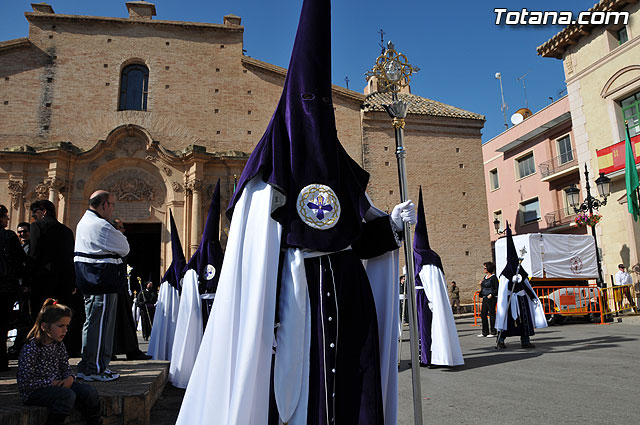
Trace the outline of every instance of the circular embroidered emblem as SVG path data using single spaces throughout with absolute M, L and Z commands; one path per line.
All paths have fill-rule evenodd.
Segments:
M 205 278 L 206 280 L 210 280 L 214 278 L 216 273 L 216 270 L 214 266 L 210 264 L 208 264 L 205 271 Z
M 576 256 L 577 257 L 572 257 L 570 260 L 570 267 L 574 274 L 579 274 L 582 272 L 583 264 L 581 258 Z
M 328 186 L 319 184 L 311 184 L 302 189 L 297 199 L 297 212 L 304 223 L 313 228 L 321 230 L 330 229 L 336 225 L 340 217 L 341 208 L 337 197 L 334 191 Z

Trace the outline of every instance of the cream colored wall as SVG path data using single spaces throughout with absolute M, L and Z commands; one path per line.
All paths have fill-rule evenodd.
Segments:
M 579 162 L 588 164 L 590 171 L 591 194 L 596 197 L 597 193 L 594 181 L 598 176 L 597 150 L 614 144 L 624 139 L 624 133 L 619 101 L 640 90 L 640 3 L 627 8 L 631 14 L 627 28 L 629 41 L 619 46 L 611 44 L 611 33 L 605 28 L 597 28 L 589 35 L 584 37 L 567 51 L 563 60 L 564 64 Z M 611 195 L 606 206 L 600 209 L 603 219 L 596 229 L 603 256 L 603 273 L 605 281 L 610 282 L 610 278 L 617 270 L 617 264 L 622 263 L 633 265 L 638 263 L 638 252 L 640 245 L 640 225 L 630 220 L 626 203 L 619 202 L 620 198 L 624 198 L 626 193 L 623 174 L 612 175 Z M 582 185 L 584 189 L 584 175 L 581 175 Z

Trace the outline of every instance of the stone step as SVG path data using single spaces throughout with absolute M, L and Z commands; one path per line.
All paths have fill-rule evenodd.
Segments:
M 102 401 L 102 412 L 104 425 L 149 425 L 151 408 L 160 396 L 168 380 L 169 362 L 145 360 L 146 361 L 114 361 L 109 364 L 109 368 L 119 373 L 121 377 L 113 382 L 88 382 L 98 390 Z M 0 425 L 41 425 L 45 423 L 48 413 L 47 408 L 28 406 L 24 405 L 19 395 L 16 381 L 17 361 L 10 361 L 10 371 L 0 373 Z M 85 423 L 83 416 L 79 411 L 75 410 L 66 423 L 72 425 L 79 425 Z M 70 359 L 75 374 L 75 366 L 79 359 Z

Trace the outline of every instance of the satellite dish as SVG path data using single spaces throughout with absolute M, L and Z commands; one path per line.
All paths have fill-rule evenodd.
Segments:
M 516 111 L 516 114 L 520 114 L 525 119 L 533 115 L 533 113 L 527 108 L 521 108 Z
M 516 113 L 511 116 L 511 121 L 513 125 L 517 125 L 523 121 L 524 119 L 523 115 L 519 113 Z

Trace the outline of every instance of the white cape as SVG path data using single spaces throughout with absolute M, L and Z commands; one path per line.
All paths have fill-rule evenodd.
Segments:
M 184 425 L 202 424 L 253 425 L 264 425 L 269 409 L 269 386 L 274 330 L 275 305 L 280 249 L 281 226 L 270 217 L 273 189 L 257 178 L 248 183 L 235 207 L 226 250 L 215 299 L 203 339 L 176 423 Z
M 398 296 L 399 292 L 399 250 L 394 250 L 364 262 L 365 267 L 373 292 L 378 320 L 379 346 L 380 353 L 382 393 L 385 424 L 396 424 L 398 411 L 398 348 L 399 328 L 398 324 L 399 312 Z
M 444 274 L 440 268 L 430 264 L 423 266 L 419 273 L 420 279 L 423 285 L 423 289 L 429 301 L 429 307 L 432 312 L 431 337 L 432 338 L 430 359 L 432 364 L 444 366 L 458 366 L 464 364 L 463 356 L 460 345 L 456 326 L 449 300 L 447 286 Z
M 171 360 L 174 337 L 177 321 L 180 301 L 178 290 L 172 286 L 167 282 L 163 282 L 160 287 L 155 313 L 154 320 L 151 332 L 147 354 L 152 356 L 153 360 Z
M 281 325 L 277 332 L 278 342 L 274 341 L 274 320 L 280 249 L 281 227 L 270 215 L 274 199 L 280 195 L 257 177 L 248 183 L 235 207 L 224 261 L 210 319 L 179 414 L 176 424 L 259 425 L 265 424 L 269 409 L 269 393 L 272 351 L 277 343 L 274 384 L 279 413 L 287 418 L 289 424 L 305 424 L 308 393 L 310 326 L 309 305 L 304 268 L 304 257 L 315 254 L 289 249 L 283 272 L 280 304 Z M 385 406 L 386 423 L 396 423 L 397 411 L 397 286 L 388 282 L 397 282 L 397 251 L 368 261 L 367 270 L 378 274 L 376 284 L 372 283 L 379 323 L 383 395 Z M 391 266 L 384 268 L 382 258 L 395 258 L 395 269 Z
M 203 320 L 201 310 L 201 304 L 200 295 L 198 289 L 198 277 L 195 270 L 189 269 L 185 274 L 183 278 L 176 328 L 179 331 L 175 333 L 171 355 L 171 361 L 169 371 L 169 381 L 175 386 L 179 388 L 186 388 L 190 378 L 198 352 L 202 338 L 203 330 Z
M 496 319 L 495 326 L 497 330 L 507 330 L 507 321 L 508 303 L 511 303 L 511 312 L 514 319 L 519 316 L 518 305 L 515 296 L 526 296 L 529 303 L 530 312 L 532 312 L 535 328 L 543 328 L 548 326 L 544 311 L 542 304 L 536 295 L 534 300 L 529 299 L 523 290 L 509 297 L 510 292 L 508 288 L 508 280 L 505 276 L 500 276 L 498 294 Z M 535 294 L 535 292 L 526 278 L 523 283 Z

